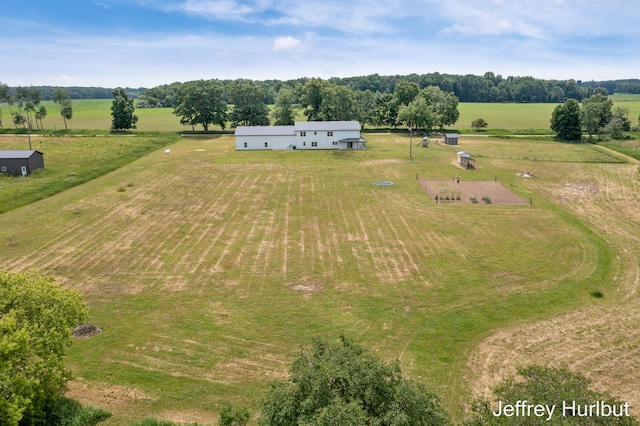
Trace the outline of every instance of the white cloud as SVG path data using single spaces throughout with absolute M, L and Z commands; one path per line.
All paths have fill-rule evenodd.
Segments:
M 285 36 L 277 38 L 273 43 L 272 48 L 275 51 L 292 51 L 297 49 L 301 46 L 302 42 L 301 40 L 290 36 Z
M 189 13 L 196 14 L 218 19 L 235 19 L 255 13 L 259 10 L 254 6 L 241 3 L 235 0 L 187 0 L 184 4 L 184 10 Z

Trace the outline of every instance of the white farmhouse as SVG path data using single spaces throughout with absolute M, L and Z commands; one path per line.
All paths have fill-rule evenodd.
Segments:
M 366 140 L 360 136 L 360 123 L 356 121 L 326 121 L 324 122 L 297 122 L 292 126 L 238 126 L 235 131 L 236 150 L 277 150 L 300 149 L 330 149 L 349 150 L 366 149 Z

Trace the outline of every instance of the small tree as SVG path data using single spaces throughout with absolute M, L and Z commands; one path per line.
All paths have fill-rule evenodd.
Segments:
M 71 120 L 72 116 L 73 116 L 72 101 L 66 91 L 60 88 L 54 88 L 54 103 L 59 104 L 60 108 L 60 114 L 63 118 L 65 126 L 65 130 L 68 130 L 67 120 Z
M 113 91 L 113 102 L 111 108 L 112 122 L 111 131 L 126 131 L 130 129 L 135 129 L 138 118 L 134 113 L 135 109 L 133 99 L 130 99 L 124 89 L 120 88 Z
M 47 110 L 45 106 L 41 105 L 37 111 L 35 113 L 36 125 L 38 128 L 38 121 L 39 123 L 39 128 L 44 129 L 42 120 L 45 118 L 47 114 Z
M 488 127 L 488 123 L 482 118 L 478 118 L 478 119 L 472 121 L 471 126 L 471 127 L 477 131 L 480 131 Z
M 420 384 L 402 378 L 398 361 L 386 364 L 345 337 L 341 337 L 339 343 L 334 344 L 321 340 L 315 340 L 310 350 L 303 350 L 295 357 L 291 366 L 289 382 L 274 382 L 264 400 L 260 420 L 260 425 L 374 425 L 449 425 L 449 417 L 440 404 L 439 398 Z
M 219 421 L 217 426 L 246 426 L 250 418 L 250 413 L 246 408 L 242 408 L 236 407 L 229 403 L 225 404 L 221 412 Z

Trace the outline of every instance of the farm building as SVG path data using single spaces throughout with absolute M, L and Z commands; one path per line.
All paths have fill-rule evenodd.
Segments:
M 366 140 L 360 136 L 360 123 L 356 121 L 329 121 L 325 122 L 295 122 L 293 126 L 238 126 L 235 131 L 236 150 L 274 150 L 319 149 L 353 150 L 366 149 Z
M 472 168 L 476 168 L 476 160 L 472 158 L 470 154 L 466 152 L 462 151 L 458 151 L 457 154 L 457 160 L 460 165 L 461 166 L 465 169 Z
M 0 173 L 4 173 L 16 175 L 21 175 L 25 176 L 29 174 L 33 171 L 39 168 L 44 168 L 43 153 L 35 150 L 5 150 L 0 152 Z
M 444 141 L 446 145 L 458 145 L 459 134 L 450 133 L 446 133 L 448 134 L 445 134 L 445 138 Z

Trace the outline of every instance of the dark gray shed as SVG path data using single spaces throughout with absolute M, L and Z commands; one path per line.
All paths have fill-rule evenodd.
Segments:
M 445 144 L 448 145 L 458 145 L 459 134 L 453 133 L 448 133 L 446 134 L 445 135 Z
M 0 173 L 4 173 L 24 176 L 39 168 L 44 168 L 44 164 L 43 153 L 36 150 L 7 150 L 3 151 L 0 151 Z

